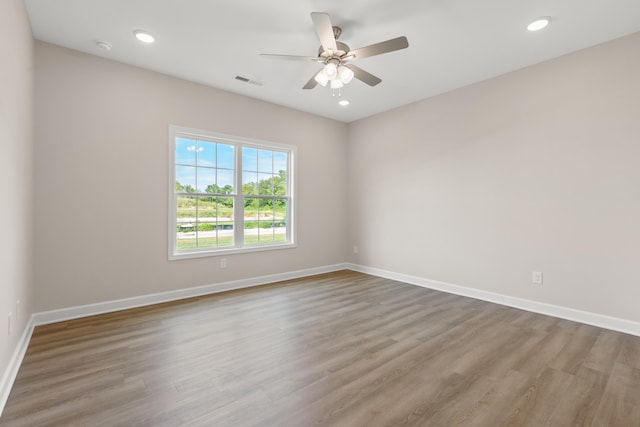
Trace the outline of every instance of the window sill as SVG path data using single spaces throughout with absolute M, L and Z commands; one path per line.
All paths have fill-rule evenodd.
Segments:
M 294 243 L 283 243 L 278 244 L 255 246 L 250 246 L 239 248 L 217 249 L 212 250 L 208 249 L 188 251 L 174 252 L 169 254 L 169 261 L 199 258 L 223 256 L 245 253 L 268 251 L 294 248 L 298 245 Z

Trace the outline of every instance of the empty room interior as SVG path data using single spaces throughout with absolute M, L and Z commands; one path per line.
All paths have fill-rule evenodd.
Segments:
M 0 252 L 0 426 L 88 425 L 345 426 L 551 425 L 640 426 L 640 3 L 635 0 L 506 1 L 355 1 L 342 4 L 312 0 L 269 3 L 241 0 L 230 2 L 3 0 L 0 4 L 0 116 L 3 243 Z

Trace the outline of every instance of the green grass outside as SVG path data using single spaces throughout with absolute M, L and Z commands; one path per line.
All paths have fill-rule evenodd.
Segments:
M 201 218 L 213 218 L 217 217 L 224 218 L 232 218 L 233 214 L 232 199 L 227 199 L 230 206 L 220 203 L 216 204 L 214 200 L 208 200 L 201 198 L 198 203 L 197 216 Z M 265 218 L 265 212 L 269 218 L 273 214 L 277 220 L 285 217 L 287 209 L 283 206 L 276 206 L 275 209 L 268 207 L 259 208 L 252 206 L 247 206 L 244 210 L 244 216 L 247 218 L 257 218 L 259 213 L 261 218 Z M 196 218 L 196 203 L 195 198 L 185 197 L 178 197 L 177 202 L 177 218 Z
M 212 237 L 181 239 L 176 239 L 176 250 L 184 250 L 200 248 L 207 248 L 228 247 L 233 246 L 233 236 L 221 236 L 223 237 L 218 237 L 216 242 L 216 237 Z M 244 243 L 246 245 L 253 245 L 261 243 L 273 243 L 286 242 L 286 233 L 268 233 L 270 234 L 250 235 L 245 236 Z

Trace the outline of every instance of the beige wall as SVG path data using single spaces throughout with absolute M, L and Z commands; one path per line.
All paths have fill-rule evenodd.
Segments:
M 36 278 L 37 312 L 202 285 L 340 263 L 346 259 L 347 237 L 346 204 L 346 149 L 347 125 L 274 105 L 44 43 L 36 42 Z M 171 124 L 298 146 L 298 248 L 227 256 L 228 268 L 220 269 L 217 257 L 168 262 L 167 255 L 168 128 Z
M 640 33 L 633 35 L 350 124 L 349 133 L 350 245 L 359 245 L 359 255 L 353 255 L 353 261 L 363 265 L 640 322 Z M 545 284 L 537 286 L 531 284 L 531 271 L 543 271 Z
M 43 43 L 36 43 L 36 270 L 37 311 L 41 311 L 337 263 L 347 260 L 354 244 L 361 250 L 349 259 L 357 264 L 640 322 L 639 301 L 640 203 L 638 159 L 640 155 L 640 33 L 347 125 Z M 298 249 L 228 256 L 228 268 L 221 271 L 215 258 L 167 262 L 167 127 L 170 123 L 299 146 L 299 245 Z M 544 272 L 543 286 L 531 285 L 531 271 Z
M 0 218 L 2 242 L 0 246 L 0 378 L 5 370 L 32 311 L 32 272 L 33 183 L 33 38 L 22 0 L 3 0 L 0 4 L 0 181 L 2 185 L 2 201 L 0 209 Z M 12 334 L 8 336 L 8 316 L 11 311 L 14 321 Z M 16 303 L 19 299 L 21 305 L 16 322 Z

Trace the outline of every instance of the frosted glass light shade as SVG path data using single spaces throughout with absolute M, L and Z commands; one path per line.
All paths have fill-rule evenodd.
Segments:
M 328 78 L 330 80 L 336 77 L 337 75 L 337 67 L 334 63 L 330 62 L 325 65 L 323 72 Z
M 325 71 L 320 71 L 322 72 L 317 73 L 314 79 L 319 84 L 323 86 L 326 86 L 329 80 L 329 79 L 324 72 Z
M 340 66 L 339 68 L 338 66 L 338 75 L 343 84 L 347 84 L 352 80 L 354 76 L 354 72 L 350 69 L 344 66 Z
M 331 80 L 331 88 L 334 89 L 338 89 L 343 87 L 344 86 L 344 82 L 343 84 L 342 80 L 336 78 L 336 79 Z

